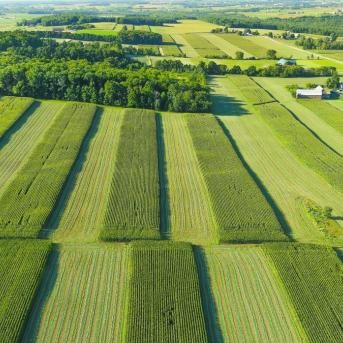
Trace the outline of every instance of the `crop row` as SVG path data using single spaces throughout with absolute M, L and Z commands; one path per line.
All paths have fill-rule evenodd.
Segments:
M 84 138 L 91 125 L 96 108 L 94 105 L 80 104 L 67 104 L 60 112 L 27 161 L 15 176 L 0 198 L 0 231 L 2 236 L 19 237 L 35 237 L 45 223 L 54 206 L 72 166 L 75 161 Z
M 206 332 L 201 302 L 198 275 L 191 245 L 183 243 L 160 242 L 162 243 L 140 242 L 130 244 L 130 259 L 129 296 L 125 342 L 164 342 L 203 343 L 207 342 Z
M 318 139 L 285 108 L 278 103 L 261 104 L 255 107 L 257 111 L 265 121 L 276 133 L 281 142 L 285 145 L 301 160 L 307 165 L 327 180 L 333 186 L 339 191 L 343 191 L 343 179 L 341 173 L 343 169 L 343 161 L 342 157 L 333 151 Z
M 29 108 L 34 103 L 33 99 L 29 98 L 7 97 L 0 100 L 0 139 L 14 124 Z
M 26 321 L 36 290 L 50 250 L 50 243 L 45 241 L 35 241 L 31 240 L 25 241 L 18 241 L 2 240 L 0 243 L 0 335 L 0 343 L 10 343 L 18 341 L 23 327 Z
M 311 342 L 342 342 L 343 330 L 343 286 L 342 282 L 343 270 L 342 263 L 331 248 L 316 246 L 295 244 L 291 245 L 273 244 L 264 246 L 265 251 L 269 254 L 274 262 L 296 310 L 297 314 L 309 337 Z
M 275 241 L 285 239 L 281 226 L 274 213 L 261 191 L 256 184 L 245 168 L 229 140 L 213 115 L 188 115 L 188 125 L 195 149 L 210 195 L 219 228 L 221 241 Z
M 193 34 L 186 34 L 182 36 L 186 39 L 186 40 L 196 51 L 201 57 L 214 58 L 223 58 L 227 57 L 226 53 L 222 52 L 219 48 L 214 45 L 209 41 L 203 37 L 199 35 Z
M 160 216 L 159 189 L 159 173 L 156 130 L 156 116 L 153 111 L 145 110 L 132 110 L 125 111 L 121 129 L 117 152 L 117 158 L 108 202 L 104 220 L 103 229 L 101 235 L 104 240 L 119 239 L 148 238 L 159 238 Z
M 275 99 L 262 88 L 251 79 L 247 76 L 243 75 L 239 75 L 235 76 L 231 76 L 230 79 L 234 85 L 238 87 L 238 88 L 246 99 L 253 104 L 262 104 L 266 103 L 275 102 Z

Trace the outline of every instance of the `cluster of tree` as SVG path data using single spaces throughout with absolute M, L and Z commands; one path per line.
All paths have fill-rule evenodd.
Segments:
M 296 42 L 297 45 L 303 47 L 304 49 L 308 49 L 331 50 L 343 50 L 343 41 L 337 41 L 337 35 L 335 34 L 331 34 L 330 37 L 322 38 L 318 39 L 310 38 L 312 37 L 299 36 Z
M 124 24 L 140 25 L 159 26 L 163 26 L 164 23 L 177 23 L 177 18 L 168 16 L 151 16 L 147 15 L 143 16 L 132 15 L 130 16 L 118 17 L 117 19 L 117 23 Z
M 138 47 L 129 46 L 127 47 L 123 47 L 122 49 L 124 53 L 129 55 L 144 56 L 148 55 L 149 56 L 161 56 L 159 49 L 155 49 L 151 47 L 146 47 L 142 46 Z
M 95 28 L 95 25 L 88 23 L 86 24 L 78 24 L 68 25 L 67 28 L 71 30 L 77 30 L 90 29 Z
M 310 16 L 306 16 L 283 19 L 284 18 L 270 18 L 262 19 L 254 17 L 250 17 L 245 15 L 227 14 L 224 15 L 215 13 L 203 16 L 202 19 L 212 23 L 232 28 L 270 29 L 271 30 L 285 30 L 295 32 L 328 35 L 335 33 L 340 36 L 343 36 L 343 15 Z
M 132 31 L 126 30 L 121 30 L 118 35 L 118 37 L 122 43 L 127 44 L 161 44 L 162 42 L 162 35 L 158 33 L 145 31 L 131 30 Z
M 180 112 L 208 112 L 210 105 L 209 92 L 203 73 L 182 74 L 182 75 L 150 68 L 143 68 L 139 70 L 131 71 L 127 69 L 115 69 L 109 62 L 101 62 L 92 64 L 84 60 L 74 61 L 50 60 L 52 61 L 32 59 L 33 60 L 1 66 L 0 71 L 0 94 L 5 95 L 26 96 L 30 97 L 91 102 L 108 105 L 134 107 Z
M 254 65 L 243 70 L 238 64 L 231 67 L 224 65 L 215 63 L 214 61 L 210 61 L 209 63 L 201 62 L 196 66 L 190 65 L 184 65 L 181 61 L 169 60 L 163 60 L 156 62 L 155 67 L 156 68 L 163 71 L 190 72 L 202 72 L 209 75 L 241 74 L 244 74 L 250 76 L 279 77 L 304 77 L 327 76 L 332 76 L 336 74 L 336 69 L 332 67 L 308 68 L 304 68 L 300 66 L 279 66 L 277 65 L 264 68 L 258 68 Z
M 24 19 L 16 24 L 19 26 L 34 26 L 38 25 L 47 26 L 53 26 L 72 25 L 89 23 L 94 22 L 116 22 L 118 17 L 104 17 L 93 15 L 64 14 L 54 14 L 56 15 L 51 15 L 33 18 L 31 19 Z

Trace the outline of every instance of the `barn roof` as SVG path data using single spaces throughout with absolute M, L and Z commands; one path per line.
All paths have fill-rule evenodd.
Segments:
M 319 86 L 315 87 L 317 88 L 311 89 L 298 89 L 296 92 L 297 95 L 312 96 L 322 96 L 324 91 L 323 87 Z

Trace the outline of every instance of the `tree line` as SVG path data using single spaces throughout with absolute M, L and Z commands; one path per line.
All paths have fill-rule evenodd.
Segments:
M 296 45 L 300 46 L 305 49 L 309 49 L 312 50 L 316 49 L 321 50 L 343 50 L 343 41 L 337 41 L 337 37 L 335 34 L 331 34 L 330 37 L 321 38 L 317 39 L 311 37 L 299 36 L 297 40 L 295 41 Z

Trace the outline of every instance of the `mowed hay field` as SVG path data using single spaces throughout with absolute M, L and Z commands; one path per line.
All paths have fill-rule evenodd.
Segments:
M 128 254 L 125 246 L 101 244 L 92 244 L 74 245 L 67 245 L 55 246 L 37 296 L 33 305 L 23 336 L 22 342 L 120 342 L 123 331 L 124 308 L 127 285 Z
M 125 325 L 125 342 L 131 343 L 152 342 L 164 342 L 203 343 L 208 342 L 206 333 L 204 317 L 202 309 L 198 276 L 191 244 L 167 242 L 162 243 L 146 242 L 138 242 L 130 245 L 130 252 L 131 256 L 130 263 L 129 290 L 127 321 Z
M 79 240 L 86 241 L 95 241 L 99 235 L 103 220 L 109 195 L 109 191 L 116 160 L 120 129 L 124 114 L 124 110 L 107 107 L 100 111 L 96 115 L 94 129 L 90 134 L 89 140 L 82 150 L 78 160 L 69 178 L 59 202 L 55 208 L 54 212 L 49 221 L 48 226 L 55 241 Z
M 167 179 L 167 183 L 169 199 L 168 203 L 169 207 L 169 222 L 171 237 L 175 240 L 188 240 L 191 242 L 201 244 L 210 244 L 218 241 L 217 225 L 213 211 L 209 193 L 203 176 L 201 172 L 200 166 L 187 125 L 186 115 L 177 114 L 163 114 L 162 118 L 164 139 Z
M 209 247 L 204 250 L 205 262 L 207 266 L 216 310 L 215 314 L 218 318 L 223 343 L 224 342 L 307 342 L 307 337 L 299 321 L 294 308 L 271 260 L 260 247 L 256 246 L 225 246 Z
M 192 47 L 197 52 L 200 57 L 211 58 L 226 58 L 227 54 L 219 49 L 217 46 L 212 44 L 209 40 L 200 35 L 194 34 L 184 34 L 183 37 Z

